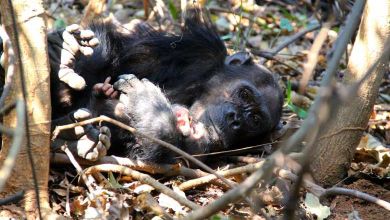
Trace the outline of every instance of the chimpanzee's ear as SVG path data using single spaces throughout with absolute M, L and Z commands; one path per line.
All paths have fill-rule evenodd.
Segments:
M 253 62 L 251 54 L 248 52 L 238 52 L 234 54 L 227 57 L 226 57 L 225 61 L 225 65 L 245 65 L 252 64 Z

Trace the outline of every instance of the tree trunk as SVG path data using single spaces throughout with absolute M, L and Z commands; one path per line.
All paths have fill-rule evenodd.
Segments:
M 358 91 L 356 98 L 347 103 L 345 103 L 335 115 L 331 116 L 333 120 L 320 132 L 318 143 L 311 168 L 315 179 L 324 185 L 332 185 L 338 182 L 345 176 L 355 152 L 356 147 L 360 140 L 363 131 L 367 126 L 371 111 L 375 102 L 378 92 L 379 86 L 384 75 L 387 70 L 389 59 L 389 51 L 382 55 L 385 56 L 384 62 L 379 63 L 372 74 L 361 86 Z M 366 3 L 359 29 L 349 61 L 347 72 L 343 83 L 346 85 L 354 84 L 362 78 L 370 67 L 382 54 L 385 46 L 390 43 L 390 27 L 389 29 L 390 3 L 388 0 L 370 0 Z
M 24 204 L 27 217 L 31 219 L 36 217 L 37 209 L 37 204 L 32 173 L 32 169 L 31 162 L 28 155 L 27 140 L 27 134 L 29 138 L 34 167 L 39 189 L 40 204 L 41 208 L 49 209 L 48 196 L 48 183 L 50 139 L 50 130 L 51 110 L 49 80 L 49 70 L 46 29 L 43 17 L 44 13 L 43 5 L 41 0 L 13 0 L 12 2 L 16 23 L 17 33 L 15 29 L 14 31 L 10 3 L 8 0 L 1 1 L 0 9 L 2 21 L 12 42 L 16 57 L 15 71 L 10 95 L 6 99 L 6 104 L 11 103 L 17 99 L 24 100 L 27 108 L 27 113 L 26 136 L 23 142 L 21 151 L 17 157 L 16 162 L 11 175 L 6 184 L 4 189 L 0 194 L 1 197 L 11 194 L 21 190 L 25 190 L 25 195 Z M 0 162 L 2 166 L 9 151 L 11 139 L 3 134 L 3 144 L 0 156 Z M 4 117 L 3 122 L 9 127 L 14 128 L 17 122 L 15 111 L 13 111 Z M 22 87 L 22 76 L 24 79 L 25 97 L 23 96 Z M 16 38 L 19 40 L 20 51 L 16 48 L 17 43 Z M 20 63 L 23 70 L 21 72 Z

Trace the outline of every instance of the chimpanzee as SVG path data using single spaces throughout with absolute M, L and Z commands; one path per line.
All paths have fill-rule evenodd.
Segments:
M 266 69 L 254 63 L 250 55 L 244 51 L 228 56 L 226 48 L 210 22 L 196 9 L 188 10 L 182 33 L 178 35 L 156 30 L 144 24 L 139 24 L 132 31 L 112 23 L 100 22 L 90 25 L 91 29 L 100 43 L 93 50 L 92 56 L 88 48 L 96 44 L 92 35 L 87 34 L 83 37 L 78 30 L 66 30 L 79 40 L 79 47 L 75 49 L 69 48 L 70 56 L 78 55 L 64 66 L 60 56 L 67 43 L 62 32 L 49 35 L 49 47 L 52 72 L 51 77 L 51 86 L 53 113 L 53 126 L 80 120 L 93 116 L 102 114 L 112 117 L 132 126 L 141 132 L 171 143 L 192 154 L 236 148 L 255 144 L 267 137 L 278 125 L 281 114 L 283 95 L 273 75 Z M 173 162 L 173 153 L 149 140 L 135 136 L 126 131 L 108 124 L 102 127 L 91 125 L 76 129 L 71 132 L 65 132 L 52 143 L 55 148 L 65 143 L 80 156 L 94 161 L 107 153 L 153 162 Z M 110 81 L 115 82 L 112 89 Z

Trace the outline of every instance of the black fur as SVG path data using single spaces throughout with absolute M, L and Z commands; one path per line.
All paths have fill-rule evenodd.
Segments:
M 88 82 L 84 91 L 74 91 L 58 79 L 55 74 L 58 69 L 58 53 L 51 53 L 52 69 L 52 89 L 53 119 L 59 118 L 77 109 L 85 107 L 90 108 L 96 114 L 104 114 L 122 121 L 145 133 L 177 145 L 191 153 L 201 153 L 258 143 L 276 127 L 280 118 L 283 98 L 280 89 L 271 73 L 255 64 L 247 55 L 242 62 L 233 62 L 242 59 L 241 56 L 227 58 L 226 48 L 209 22 L 194 11 L 189 12 L 182 33 L 178 35 L 157 31 L 148 26 L 140 25 L 130 34 L 120 32 L 115 25 L 104 23 L 93 24 L 91 28 L 100 42 L 92 57 L 81 57 L 77 60 L 75 70 Z M 123 130 L 111 126 L 113 136 L 110 152 L 119 155 L 126 155 L 133 158 L 158 162 L 173 162 L 171 152 L 147 140 L 136 137 Z M 106 77 L 111 76 L 115 82 L 121 74 L 134 74 L 138 79 L 146 78 L 153 82 L 132 81 L 124 84 L 128 86 L 140 82 L 148 95 L 139 94 L 131 87 L 124 96 L 125 102 L 91 96 L 93 84 L 104 82 Z M 176 121 L 170 102 L 188 106 L 195 121 L 202 123 L 207 132 L 199 139 L 182 136 L 176 127 Z M 152 82 L 163 89 L 163 93 Z M 54 41 L 49 39 L 49 43 L 54 45 Z

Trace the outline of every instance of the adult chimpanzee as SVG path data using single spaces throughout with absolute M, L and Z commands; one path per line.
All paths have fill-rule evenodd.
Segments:
M 89 112 L 80 108 L 87 108 L 95 115 L 104 114 L 128 124 L 142 132 L 180 146 L 189 153 L 200 153 L 245 146 L 259 142 L 277 127 L 281 115 L 282 101 L 282 93 L 273 75 L 263 67 L 254 64 L 249 54 L 242 52 L 229 56 L 223 43 L 207 19 L 203 18 L 197 10 L 188 11 L 183 30 L 179 36 L 155 30 L 144 24 L 139 25 L 130 31 L 111 23 L 99 23 L 90 27 L 100 42 L 90 57 L 80 54 L 76 60 L 72 60 L 73 68 L 61 68 L 60 52 L 53 50 L 64 46 L 56 34 L 49 36 L 49 47 L 52 71 L 52 98 L 54 126 L 72 121 L 82 120 L 90 116 Z M 166 149 L 148 140 L 136 137 L 121 129 L 110 126 L 112 146 L 108 153 L 157 162 L 172 162 L 173 154 Z M 105 127 L 99 128 L 92 126 L 74 129 L 73 133 L 65 132 L 52 144 L 57 147 L 65 142 L 81 157 L 93 160 L 103 156 L 110 145 L 110 131 Z M 71 75 L 76 73 L 85 80 L 78 85 L 70 80 L 63 80 L 67 72 Z M 81 44 L 86 45 L 93 44 L 91 38 L 81 38 Z M 112 78 L 116 90 L 112 89 L 108 77 Z M 117 91 L 121 92 L 120 99 L 115 99 Z

